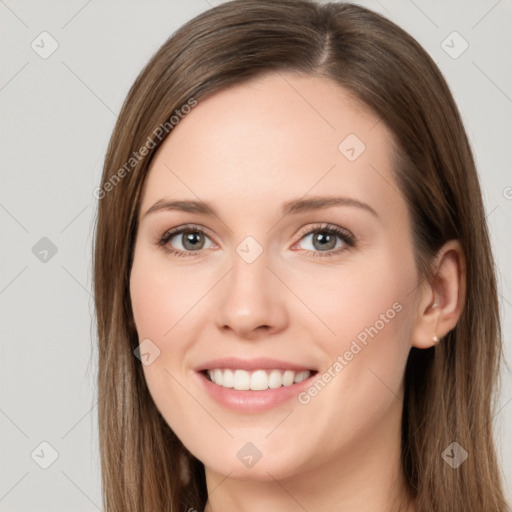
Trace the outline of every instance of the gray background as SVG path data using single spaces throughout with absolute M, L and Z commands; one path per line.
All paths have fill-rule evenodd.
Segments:
M 0 0 L 1 45 L 0 93 L 2 128 L 0 220 L 1 230 L 1 396 L 0 419 L 1 438 L 0 511 L 102 511 L 96 416 L 94 325 L 92 321 L 91 270 L 91 247 L 96 201 L 91 192 L 98 185 L 107 144 L 120 106 L 134 79 L 153 52 L 184 22 L 218 2 L 204 0 L 170 1 L 73 0 L 68 2 Z M 511 164 L 512 87 L 511 36 L 512 0 L 464 1 L 383 0 L 358 2 L 390 17 L 419 40 L 443 71 L 459 105 L 477 158 L 499 274 L 506 357 L 510 362 L 512 305 L 511 272 L 512 177 Z M 509 499 L 512 495 L 512 442 L 506 435 L 512 427 L 512 372 L 504 367 L 502 389 L 496 411 L 496 437 Z M 457 31 L 470 46 L 459 56 L 465 44 L 453 31 Z M 46 58 L 51 44 L 59 44 L 56 51 Z

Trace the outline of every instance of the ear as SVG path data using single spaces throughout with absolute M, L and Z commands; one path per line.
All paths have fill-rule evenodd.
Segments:
M 432 272 L 419 289 L 416 314 L 411 343 L 414 347 L 423 349 L 431 347 L 456 326 L 464 307 L 466 288 L 466 270 L 464 254 L 460 242 L 456 240 L 450 240 L 444 244 L 437 254 L 432 265 Z

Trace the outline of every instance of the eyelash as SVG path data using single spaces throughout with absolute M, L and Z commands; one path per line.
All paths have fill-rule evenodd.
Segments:
M 299 241 L 308 235 L 316 233 L 325 233 L 339 237 L 346 246 L 328 251 L 317 251 L 305 250 L 306 253 L 312 253 L 312 257 L 330 257 L 338 254 L 343 251 L 353 248 L 356 244 L 356 239 L 351 233 L 336 226 L 328 224 L 322 224 L 304 230 L 299 233 Z M 209 236 L 201 226 L 193 224 L 188 225 L 166 231 L 156 243 L 156 245 L 162 248 L 166 253 L 181 257 L 199 256 L 202 250 L 192 251 L 184 251 L 171 248 L 166 244 L 177 235 L 186 232 L 198 232 L 206 236 Z

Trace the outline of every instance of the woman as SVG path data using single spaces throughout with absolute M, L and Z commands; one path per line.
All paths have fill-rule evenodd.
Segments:
M 501 349 L 496 281 L 479 185 L 471 150 L 456 105 L 438 68 L 415 40 L 388 20 L 364 8 L 351 4 L 285 0 L 271 1 L 234 0 L 204 12 L 177 31 L 153 56 L 128 94 L 110 142 L 100 188 L 95 249 L 94 278 L 99 344 L 100 437 L 105 508 L 108 512 L 150 510 L 273 510 L 506 511 L 492 436 L 491 408 Z

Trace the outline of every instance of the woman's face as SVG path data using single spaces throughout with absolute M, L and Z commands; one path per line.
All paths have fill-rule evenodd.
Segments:
M 415 321 L 418 276 L 413 255 L 410 216 L 392 171 L 392 138 L 383 124 L 330 79 L 287 73 L 269 74 L 220 92 L 200 102 L 175 127 L 154 158 L 143 191 L 130 285 L 133 312 L 140 341 L 145 378 L 156 406 L 183 444 L 212 471 L 237 478 L 280 479 L 327 464 L 341 464 L 353 471 L 356 466 L 381 455 L 399 442 L 403 374 Z

